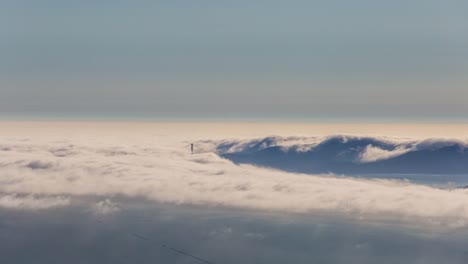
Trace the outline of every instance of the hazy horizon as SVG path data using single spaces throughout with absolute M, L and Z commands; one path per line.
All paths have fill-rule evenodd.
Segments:
M 271 116 L 327 118 L 331 117 L 342 118 L 457 118 L 466 119 L 468 110 L 467 76 L 468 64 L 468 21 L 464 12 L 468 7 L 466 3 L 455 0 L 441 2 L 436 0 L 378 2 L 367 0 L 349 2 L 337 1 L 235 1 L 206 1 L 189 3 L 182 1 L 165 1 L 69 2 L 50 0 L 40 2 L 7 0 L 1 2 L 0 47 L 0 113 L 66 113 L 92 115 L 110 115 L 115 112 L 123 115 L 202 116 Z
M 282 114 L 218 114 L 214 113 L 210 114 L 202 114 L 198 113 L 194 114 L 162 113 L 135 113 L 129 112 L 99 113 L 61 112 L 2 112 L 0 115 L 0 121 L 67 121 L 111 121 L 160 122 L 164 121 L 171 122 L 270 122 L 317 123 L 335 123 L 339 122 L 352 123 L 408 123 L 412 122 L 417 123 L 468 123 L 468 117 L 455 115 L 450 117 L 438 116 L 395 116 L 391 115 L 385 116 L 361 116 L 353 115 L 349 116 L 339 115 L 326 115 Z

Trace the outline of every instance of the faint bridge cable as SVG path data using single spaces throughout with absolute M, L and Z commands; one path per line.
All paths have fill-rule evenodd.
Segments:
M 161 247 L 165 248 L 177 254 L 192 258 L 193 259 L 206 264 L 215 264 L 215 263 L 190 253 L 173 247 L 166 244 L 167 243 L 158 242 L 144 236 L 140 235 L 136 233 L 131 233 L 121 232 L 127 234 L 125 235 L 130 235 L 143 241 L 144 241 L 158 245 Z M 101 220 L 96 221 L 100 223 L 103 224 L 105 223 Z
M 158 244 L 162 247 L 166 248 L 178 254 L 190 257 L 204 263 L 209 264 L 214 264 L 214 263 L 207 260 L 194 255 L 185 251 L 180 250 L 167 245 L 163 243 L 161 243 L 155 242 Z M 144 241 L 153 242 L 153 241 L 148 238 L 135 233 L 133 233 L 133 236 L 140 239 Z

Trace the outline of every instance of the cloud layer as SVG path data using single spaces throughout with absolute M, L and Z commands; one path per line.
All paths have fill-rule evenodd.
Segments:
M 9 194 L 5 195 L 0 195 L 0 208 L 13 209 L 30 209 L 39 210 L 53 208 L 58 207 L 62 207 L 70 205 L 70 199 L 66 197 L 56 196 L 43 197 L 39 197 L 32 195 L 20 195 Z
M 217 205 L 258 210 L 304 213 L 322 212 L 343 214 L 356 217 L 375 217 L 414 220 L 458 226 L 468 223 L 468 189 L 445 190 L 393 180 L 370 180 L 330 175 L 309 175 L 289 173 L 246 165 L 238 165 L 211 152 L 191 155 L 186 141 L 174 135 L 170 138 L 153 135 L 145 139 L 135 139 L 130 133 L 117 136 L 96 138 L 93 134 L 85 134 L 79 137 L 68 137 L 64 135 L 55 135 L 50 137 L 14 138 L 0 138 L 0 192 L 4 194 L 0 200 L 1 207 L 38 209 L 56 206 L 65 206 L 76 196 L 100 196 L 111 197 L 117 195 L 140 197 L 160 202 L 183 204 Z M 108 199 L 93 205 L 96 212 L 107 214 L 121 209 Z M 207 141 L 199 147 L 208 148 Z

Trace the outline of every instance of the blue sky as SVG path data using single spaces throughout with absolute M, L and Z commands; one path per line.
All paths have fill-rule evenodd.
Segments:
M 466 118 L 468 108 L 468 32 L 467 1 L 441 1 L 372 1 L 368 0 L 346 1 L 227 1 L 223 0 L 179 1 L 68 1 L 48 0 L 42 1 L 4 0 L 0 5 L 0 112 L 5 113 L 64 113 L 90 115 L 205 116 L 268 116 L 326 118 L 331 117 L 372 117 Z

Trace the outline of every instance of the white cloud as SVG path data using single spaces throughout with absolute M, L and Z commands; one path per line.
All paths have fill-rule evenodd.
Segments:
M 96 203 L 93 207 L 93 210 L 95 214 L 102 215 L 106 215 L 113 214 L 120 211 L 121 210 L 120 206 L 113 202 L 109 199 L 105 199 Z
M 212 153 L 190 154 L 185 138 L 157 136 L 147 132 L 145 138 L 125 133 L 117 135 L 88 134 L 72 137 L 60 134 L 33 137 L 28 141 L 21 141 L 10 138 L 0 138 L 0 146 L 8 150 L 0 151 L 0 192 L 7 194 L 0 200 L 3 207 L 42 208 L 67 205 L 69 201 L 65 198 L 56 198 L 77 195 L 100 195 L 105 196 L 119 194 L 178 204 L 202 204 L 300 213 L 329 212 L 361 217 L 392 217 L 450 224 L 468 224 L 468 190 L 445 190 L 403 182 L 388 180 L 371 180 L 335 177 L 330 175 L 301 175 L 242 165 L 238 166 Z M 118 207 L 109 200 L 103 200 L 93 207 L 102 213 L 114 212 Z M 367 158 L 381 158 L 389 154 L 371 148 Z M 27 199 L 12 195 L 16 193 L 27 194 Z M 68 149 L 73 145 L 72 151 L 62 151 L 61 148 Z M 41 166 L 27 166 L 34 163 Z M 41 196 L 54 198 L 36 198 Z
M 393 150 L 387 150 L 376 147 L 372 145 L 368 145 L 361 154 L 360 156 L 360 160 L 359 161 L 363 163 L 373 162 L 381 160 L 384 160 L 399 156 L 408 152 L 411 151 L 411 148 L 403 147 L 399 147 Z
M 60 196 L 44 197 L 40 197 L 32 195 L 25 195 L 8 194 L 0 196 L 0 207 L 10 209 L 29 209 L 36 210 L 49 209 L 51 208 L 68 206 L 70 203 L 70 199 L 66 197 Z

